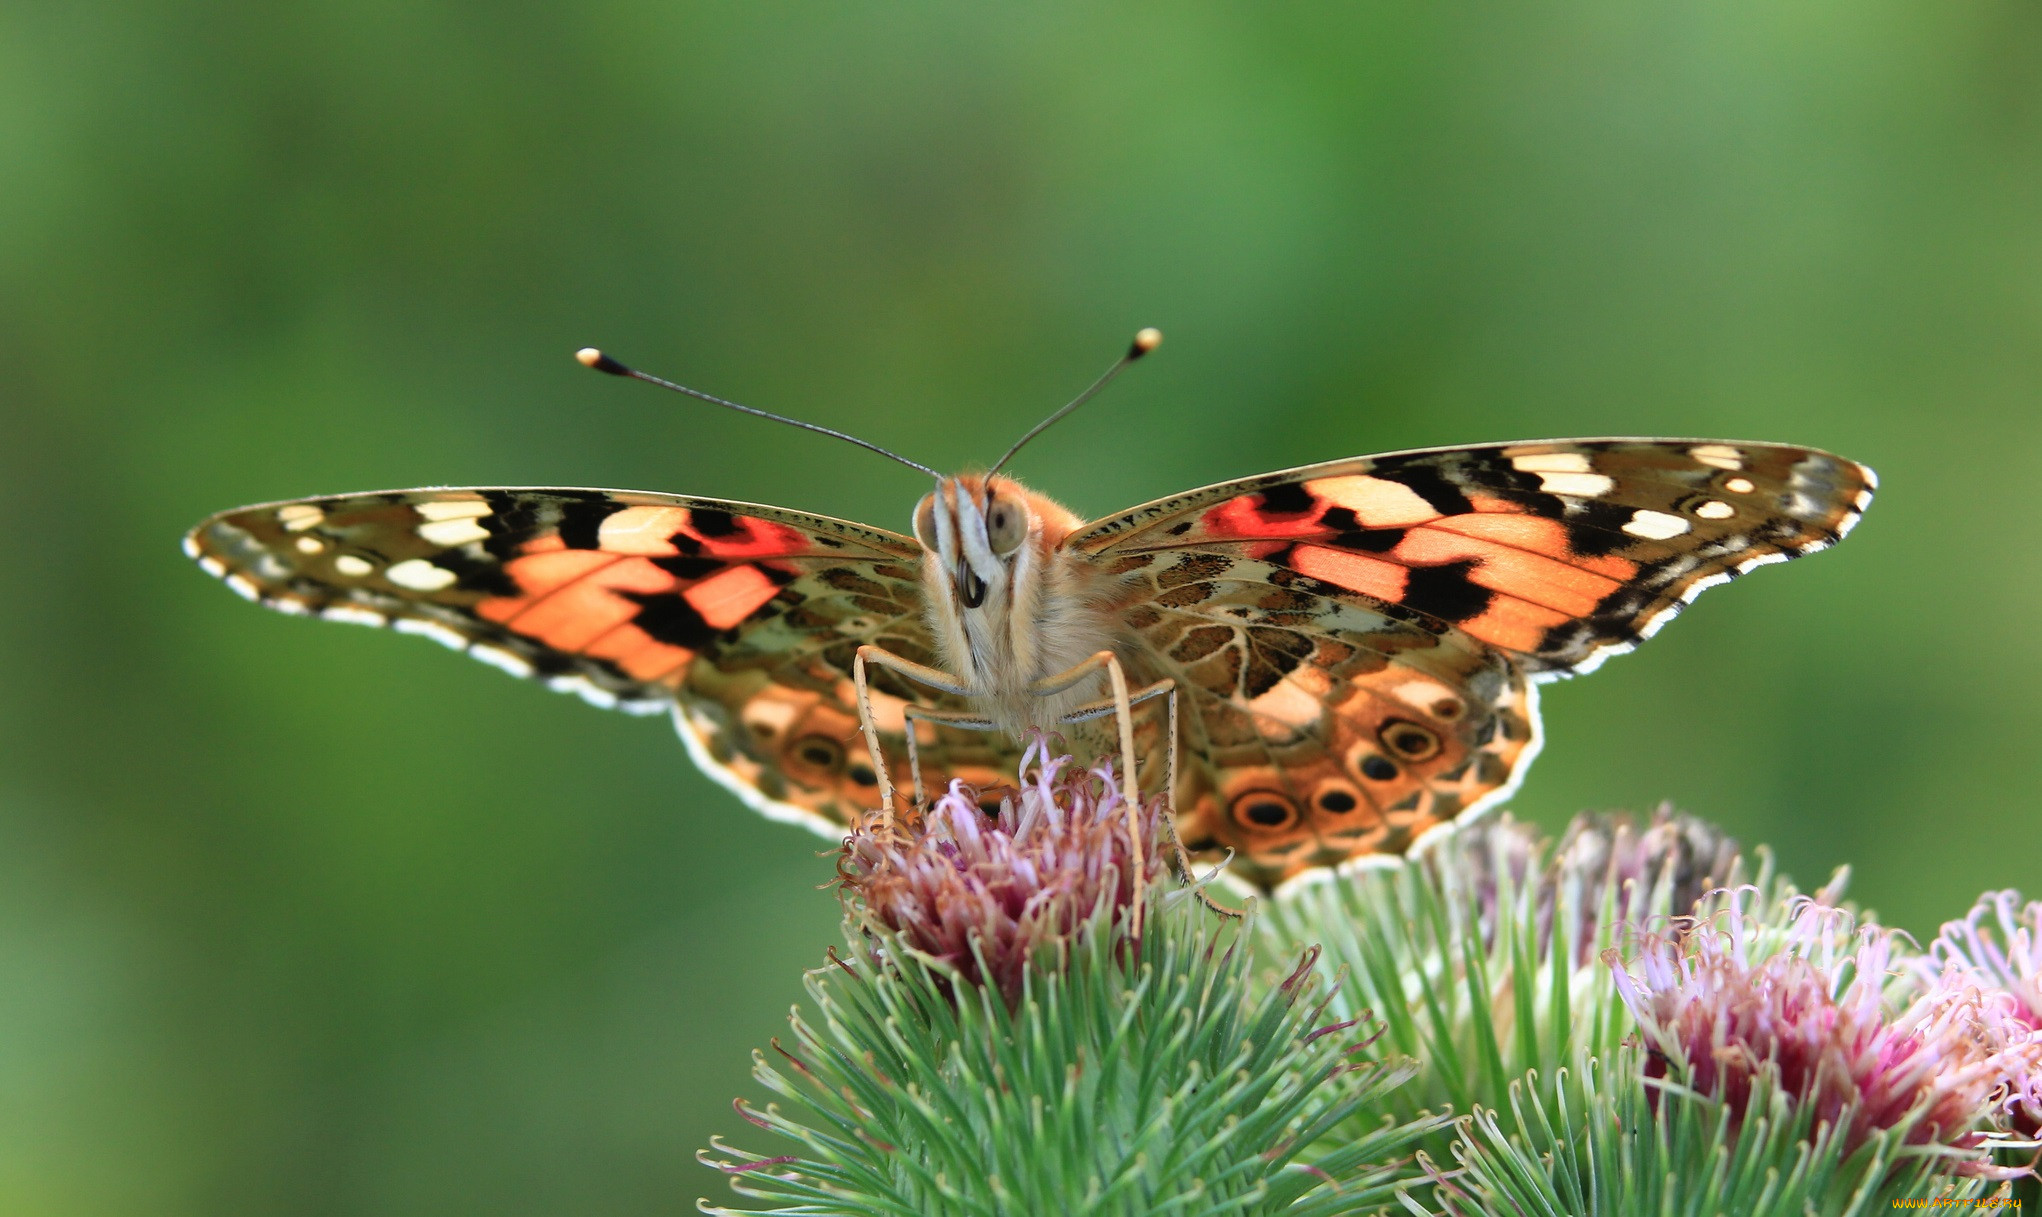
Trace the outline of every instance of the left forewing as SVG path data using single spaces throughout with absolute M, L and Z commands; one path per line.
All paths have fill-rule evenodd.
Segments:
M 820 624 L 875 615 L 855 595 L 830 585 L 831 571 L 863 574 L 912 562 L 917 549 L 907 538 L 837 520 L 740 503 L 621 491 L 479 488 L 382 492 L 259 505 L 216 514 L 187 535 L 185 549 L 201 566 L 247 599 L 286 613 L 381 626 L 424 635 L 519 676 L 536 678 L 602 705 L 656 713 L 670 704 L 699 658 L 729 664 L 766 646 L 816 645 Z

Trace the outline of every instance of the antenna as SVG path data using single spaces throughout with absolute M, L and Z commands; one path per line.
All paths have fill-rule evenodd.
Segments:
M 635 369 L 618 361 L 595 347 L 578 350 L 575 358 L 586 367 L 612 375 L 635 379 L 746 414 L 840 439 L 896 461 L 940 481 L 942 476 L 934 470 L 875 444 L 837 430 L 746 406 Z
M 1160 345 L 1163 335 L 1159 329 L 1149 327 L 1141 330 L 1136 334 L 1128 350 L 1102 375 L 1070 402 L 1039 423 L 1020 438 L 986 473 L 988 482 L 1022 447 L 1051 426 L 1087 402 L 1130 365 Z

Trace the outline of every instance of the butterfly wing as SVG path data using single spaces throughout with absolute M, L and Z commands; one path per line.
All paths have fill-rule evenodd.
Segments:
M 1320 865 L 1407 848 L 1428 827 L 1488 806 L 1507 795 L 1538 748 L 1533 681 L 1584 672 L 1651 635 L 1704 589 L 1761 565 L 1821 549 L 1843 537 L 1869 502 L 1875 481 L 1867 468 L 1816 449 L 1698 440 L 1599 439 L 1433 449 L 1327 463 L 1223 484 L 1158 501 L 1094 523 L 1068 540 L 1071 550 L 1127 572 L 1142 592 L 1130 614 L 1152 666 L 1188 689 L 1188 772 L 1179 795 L 1184 837 L 1206 848 L 1235 848 L 1245 875 L 1266 885 Z
M 828 830 L 878 799 L 860 736 L 849 674 L 855 648 L 870 641 L 910 658 L 934 662 L 918 592 L 919 547 L 908 537 L 839 520 L 752 504 L 634 492 L 562 489 L 446 489 L 359 494 L 246 507 L 213 516 L 186 537 L 186 552 L 238 594 L 276 610 L 420 633 L 518 676 L 534 678 L 597 704 L 639 713 L 672 711 L 683 738 L 704 768 L 761 811 Z M 971 773 L 1009 769 L 1000 741 L 919 725 L 925 757 Z M 897 766 L 907 700 L 941 704 L 942 697 L 874 672 L 876 716 Z

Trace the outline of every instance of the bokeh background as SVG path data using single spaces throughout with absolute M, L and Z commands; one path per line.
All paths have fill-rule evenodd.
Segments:
M 568 355 L 587 342 L 707 389 L 850 429 L 944 468 L 986 458 L 1095 374 L 1141 324 L 1165 328 L 1164 350 L 1020 460 L 1018 473 L 1090 513 L 1265 468 L 1397 447 L 1576 434 L 1699 434 L 1820 444 L 1875 465 L 1886 489 L 1842 549 L 1713 593 L 1650 646 L 1546 697 L 1550 742 L 1516 809 L 1555 827 L 1574 811 L 1678 801 L 1815 880 L 1849 861 L 1858 898 L 1921 933 L 1991 886 L 2041 887 L 2042 631 L 2037 622 L 2042 351 L 2042 10 L 2026 3 L 1590 4 L 1485 11 L 1415 4 L 839 5 L 602 0 L 557 4 L 84 0 L 0 6 L 0 1109 L 0 1213 L 71 1215 L 676 1213 L 728 1192 L 692 1151 L 738 1123 L 728 1105 L 836 929 L 819 840 L 754 817 L 693 771 L 664 723 L 604 714 L 410 639 L 256 612 L 184 562 L 177 535 L 208 511 L 276 497 L 443 483 L 630 486 L 776 502 L 901 527 L 921 486 L 912 473 L 845 447 L 587 374 Z

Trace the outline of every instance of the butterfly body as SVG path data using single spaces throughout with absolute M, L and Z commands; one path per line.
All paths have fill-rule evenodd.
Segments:
M 1089 522 L 1005 477 L 944 478 L 915 510 L 913 536 L 773 507 L 639 492 L 525 489 L 415 490 L 268 504 L 219 514 L 192 531 L 186 549 L 242 595 L 283 611 L 420 632 L 507 670 L 631 711 L 671 710 L 693 756 L 754 808 L 831 831 L 879 803 L 881 775 L 859 742 L 858 656 L 883 653 L 944 680 L 931 684 L 883 667 L 868 670 L 869 708 L 887 783 L 910 786 L 909 733 L 928 775 L 991 785 L 1011 776 L 1021 732 L 1058 723 L 1111 691 L 1103 669 L 1048 693 L 1044 682 L 1105 651 L 1134 688 L 1168 681 L 1179 699 L 1182 736 L 1174 804 L 1180 838 L 1197 854 L 1234 857 L 1235 875 L 1263 888 L 1347 862 L 1400 856 L 1434 827 L 1474 815 L 1510 793 L 1539 747 L 1536 684 L 1589 669 L 1651 634 L 1705 587 L 1837 541 L 1868 504 L 1875 480 L 1865 467 L 1814 449 L 1723 440 L 1605 439 L 1482 445 L 1355 458 L 1218 484 Z M 1162 715 L 1137 706 L 1142 778 L 1153 789 L 1171 760 Z

